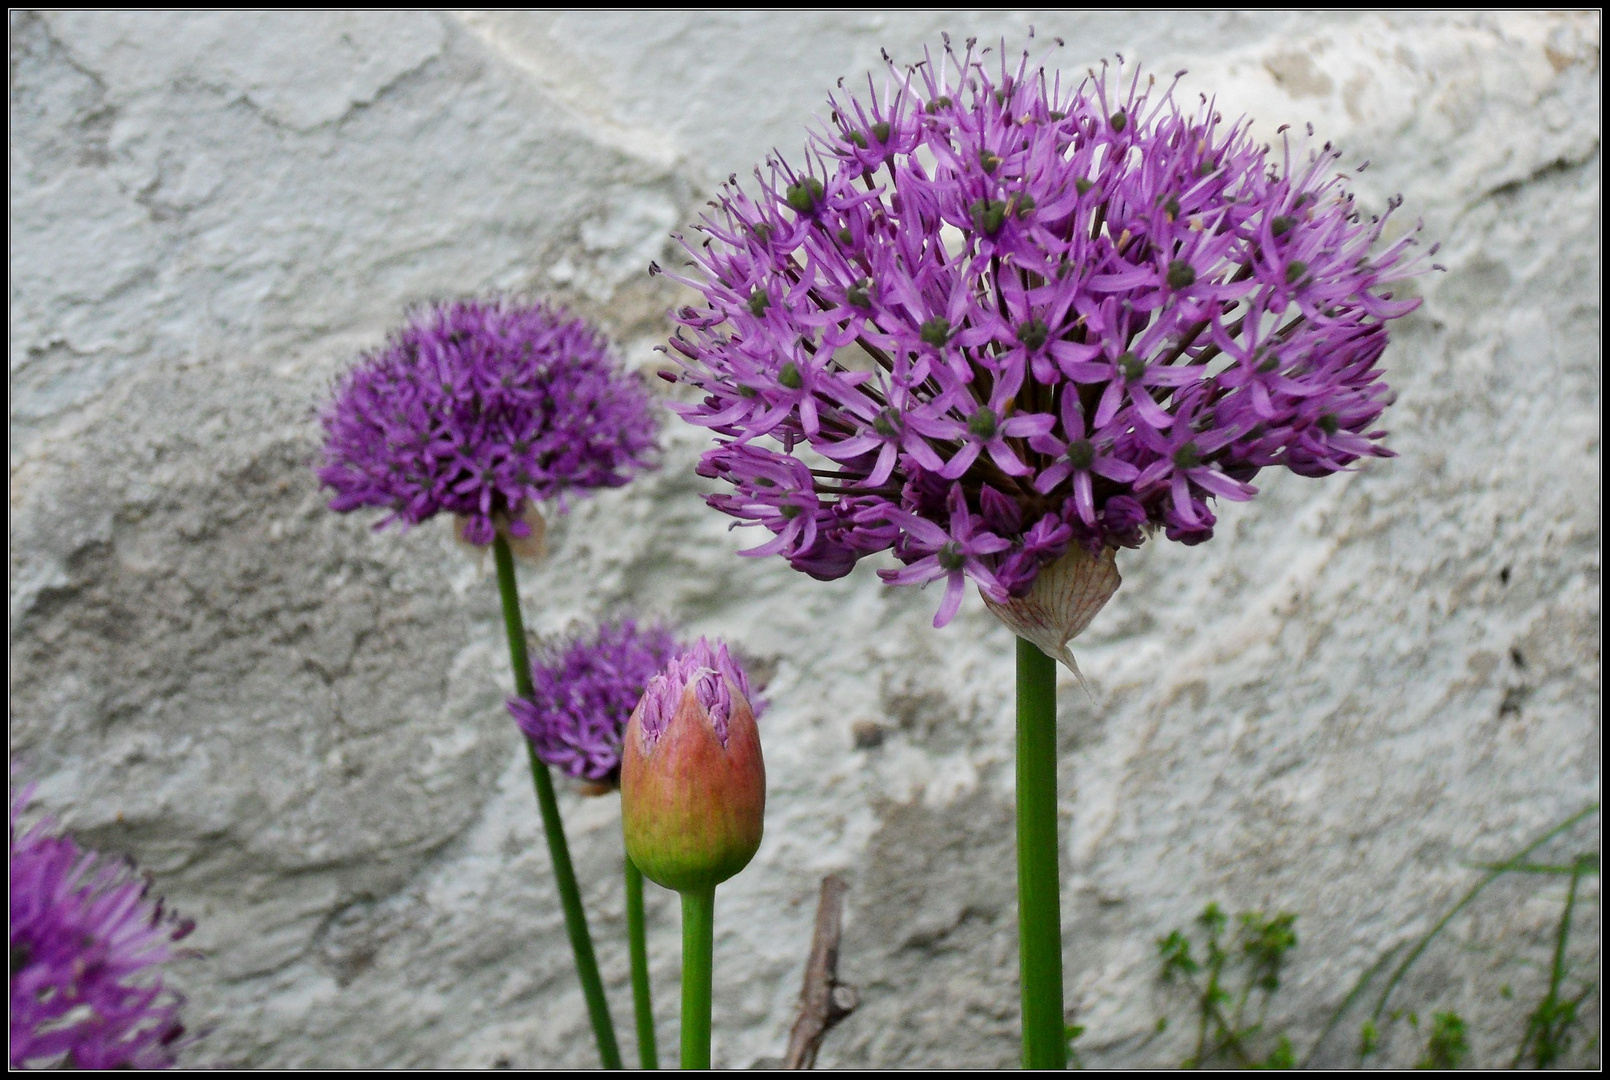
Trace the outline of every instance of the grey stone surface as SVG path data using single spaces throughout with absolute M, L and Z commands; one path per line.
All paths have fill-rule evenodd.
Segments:
M 134 855 L 198 926 L 202 956 L 174 966 L 203 1039 L 187 1060 L 255 1066 L 583 1066 L 595 1061 L 514 731 L 500 704 L 509 684 L 493 585 L 437 523 L 401 535 L 329 513 L 309 469 L 327 382 L 421 299 L 498 290 L 554 295 L 606 325 L 633 364 L 651 368 L 675 287 L 641 273 L 723 176 L 747 171 L 773 145 L 792 153 L 834 83 L 953 35 L 1068 41 L 1052 61 L 1075 72 L 1116 51 L 1258 118 L 1258 132 L 1307 121 L 1371 166 L 1355 183 L 1370 207 L 1399 191 L 1444 249 L 1389 350 L 1395 458 L 1322 483 L 1271 475 L 1204 548 L 1155 542 L 1120 559 L 1125 585 L 1078 644 L 1093 695 L 1062 686 L 1065 960 L 1088 1065 L 1167 1065 L 1189 1052 L 1187 1025 L 1153 1031 L 1172 1000 L 1156 980 L 1155 940 L 1205 904 L 1297 911 L 1300 944 L 1271 1018 L 1305 1051 L 1354 981 L 1384 951 L 1422 934 L 1491 861 L 1598 797 L 1600 702 L 1600 23 L 1597 14 L 281 14 L 14 13 L 11 18 L 11 747 L 39 798 L 91 845 Z M 769 675 L 767 836 L 754 866 L 722 889 L 717 932 L 716 1063 L 739 1067 L 779 1056 L 790 1024 L 821 874 L 842 871 L 852 883 L 843 968 L 865 1002 L 825 1043 L 821 1066 L 1007 1065 L 1016 1060 L 1010 636 L 972 596 L 951 628 L 931 630 L 935 594 L 881 587 L 870 564 L 829 585 L 731 553 L 747 542 L 698 499 L 700 433 L 668 419 L 664 470 L 553 521 L 551 562 L 522 579 L 532 629 L 548 636 L 629 605 L 738 642 Z M 1506 880 L 1454 922 L 1393 1000 L 1422 1012 L 1455 1007 L 1470 1020 L 1475 1062 L 1505 1064 L 1540 988 L 1564 882 Z M 568 790 L 562 798 L 618 1027 L 631 1056 L 617 804 Z M 674 1038 L 678 938 L 674 898 L 651 888 L 650 929 L 662 1044 Z M 1597 965 L 1598 878 L 1588 882 L 1572 960 Z M 1399 1022 L 1381 1060 L 1412 1064 L 1416 1036 Z M 1345 1063 L 1358 1016 L 1315 1059 Z M 1597 848 L 1597 818 L 1552 852 Z

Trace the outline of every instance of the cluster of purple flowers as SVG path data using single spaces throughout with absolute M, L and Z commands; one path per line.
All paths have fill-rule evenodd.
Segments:
M 892 584 L 949 579 L 937 626 L 953 615 L 968 577 L 996 604 L 1027 594 L 1039 571 L 1077 541 L 1089 550 L 1138 545 L 1154 527 L 1189 545 L 1212 537 L 1212 499 L 1249 500 L 1259 470 L 1281 465 L 1308 477 L 1337 472 L 1363 456 L 1389 456 L 1373 426 L 1392 396 L 1376 365 L 1387 343 L 1385 323 L 1417 306 L 1382 289 L 1418 271 L 1403 239 L 1372 256 L 1385 219 L 1362 219 L 1334 166 L 1340 154 L 1328 144 L 1301 163 L 1252 143 L 1245 120 L 1227 125 L 1211 100 L 1190 111 L 1137 74 L 1115 90 L 1105 67 L 1071 89 L 1025 58 L 992 74 L 972 45 L 894 76 L 881 100 L 831 99 L 830 125 L 813 136 L 803 172 L 774 158 L 753 196 L 729 179 L 698 243 L 684 242 L 698 269 L 680 280 L 703 293 L 704 304 L 678 312 L 678 379 L 704 392 L 680 414 L 719 435 L 699 471 L 734 485 L 709 503 L 775 535 L 748 555 L 782 554 L 796 568 L 824 580 L 846 575 L 861 556 L 890 548 L 905 567 L 879 572 Z
M 508 709 L 543 761 L 577 779 L 618 784 L 622 734 L 647 685 L 680 650 L 669 630 L 657 624 L 640 627 L 631 619 L 601 625 L 593 636 L 576 638 L 548 650 L 532 663 L 533 697 L 511 699 Z
M 657 423 L 641 378 L 622 372 L 602 337 L 584 321 L 544 305 L 525 307 L 499 302 L 462 301 L 435 305 L 421 311 L 379 351 L 368 355 L 338 383 L 334 401 L 324 412 L 325 448 L 318 478 L 336 493 L 330 508 L 344 512 L 371 505 L 392 510 L 377 528 L 396 520 L 415 525 L 443 511 L 465 516 L 464 539 L 477 545 L 491 544 L 500 521 L 518 538 L 530 532 L 521 514 L 528 500 L 541 501 L 580 489 L 620 486 L 650 463 Z
M 507 707 L 543 761 L 575 778 L 601 783 L 618 784 L 623 734 L 635 707 L 663 672 L 683 673 L 703 669 L 725 672 L 750 700 L 757 717 L 764 706 L 750 695 L 748 677 L 721 644 L 713 650 L 703 638 L 690 647 L 678 644 L 667 628 L 654 624 L 640 627 L 634 620 L 626 619 L 601 625 L 593 635 L 574 638 L 543 653 L 532 664 L 533 699 L 513 698 Z M 728 713 L 722 709 L 721 724 Z
M 188 934 L 194 924 L 165 914 L 160 900 L 147 900 L 147 886 L 128 866 L 82 850 L 67 836 L 50 835 L 50 821 L 41 821 L 19 838 L 16 823 L 32 792 L 27 788 L 12 798 L 10 828 L 10 1065 L 14 1068 L 60 1065 L 73 1068 L 170 1068 L 185 1030 L 179 1019 L 181 996 L 163 987 L 155 967 L 175 955 L 171 945 Z

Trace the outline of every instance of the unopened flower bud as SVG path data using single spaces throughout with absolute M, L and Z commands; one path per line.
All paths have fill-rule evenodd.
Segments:
M 1084 679 L 1067 644 L 1084 630 L 1117 590 L 1122 580 L 1115 564 L 1115 548 L 1104 546 L 1098 556 L 1092 556 L 1081 544 L 1073 543 L 1061 558 L 1043 567 L 1026 595 L 1001 604 L 984 597 L 986 606 L 1017 635 L 1035 644 L 1047 655 L 1064 663 L 1083 684 Z
M 621 775 L 622 819 L 627 855 L 648 878 L 665 887 L 681 892 L 712 887 L 740 872 L 753 857 L 761 841 L 765 795 L 764 768 L 748 682 L 723 645 L 700 640 L 690 651 L 671 661 L 664 672 L 652 679 L 628 723 L 624 739 Z

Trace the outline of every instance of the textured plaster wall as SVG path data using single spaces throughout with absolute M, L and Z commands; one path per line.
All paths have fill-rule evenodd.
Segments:
M 1257 117 L 1261 133 L 1304 120 L 1372 166 L 1355 184 L 1372 209 L 1398 191 L 1444 249 L 1389 351 L 1394 459 L 1324 482 L 1269 475 L 1256 502 L 1223 508 L 1220 536 L 1196 550 L 1158 541 L 1119 560 L 1126 584 L 1081 642 L 1091 698 L 1063 677 L 1061 716 L 1065 957 L 1089 1065 L 1176 1063 L 1189 1049 L 1184 1024 L 1150 1037 L 1169 999 L 1156 981 L 1154 940 L 1210 901 L 1296 911 L 1301 942 L 1273 1017 L 1306 1050 L 1329 1011 L 1383 950 L 1419 935 L 1475 879 L 1470 863 L 1500 858 L 1597 796 L 1600 704 L 1600 23 L 1597 15 L 594 14 L 13 14 L 11 18 L 11 748 L 48 809 L 94 845 L 134 855 L 198 927 L 201 956 L 173 968 L 207 1037 L 187 1060 L 263 1066 L 559 1066 L 595 1062 L 514 730 L 501 705 L 508 681 L 493 584 L 435 524 L 401 535 L 327 512 L 308 466 L 327 382 L 418 300 L 494 289 L 555 295 L 609 328 L 631 363 L 651 370 L 676 288 L 643 272 L 722 177 L 797 147 L 833 83 L 953 35 L 1067 40 L 1052 62 L 1075 72 L 1117 51 Z M 936 594 L 883 588 L 870 565 L 831 585 L 731 553 L 748 542 L 698 499 L 700 433 L 668 420 L 664 470 L 554 521 L 552 562 L 523 579 L 532 629 L 549 636 L 625 605 L 738 641 L 769 680 L 767 836 L 755 864 L 720 893 L 715 1060 L 742 1067 L 782 1053 L 822 873 L 840 871 L 852 882 L 843 968 L 865 1005 L 827 1040 L 821 1065 L 1001 1065 L 1016 1060 L 1010 637 L 972 596 L 952 627 L 930 628 Z M 1519 1038 L 1565 887 L 1532 879 L 1488 895 L 1426 957 L 1398 1003 L 1465 1013 L 1479 1063 L 1500 1063 Z M 563 803 L 622 1040 L 631 1049 L 617 801 L 567 792 Z M 650 890 L 661 1040 L 674 1039 L 678 920 L 671 895 Z M 1597 963 L 1597 879 L 1591 881 L 1574 960 Z M 1385 1060 L 1411 1063 L 1416 1047 L 1399 1027 Z M 1344 1032 L 1317 1059 L 1347 1061 Z M 1596 845 L 1593 820 L 1564 849 Z

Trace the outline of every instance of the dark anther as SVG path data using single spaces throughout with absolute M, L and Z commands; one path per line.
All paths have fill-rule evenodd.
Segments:
M 1173 260 L 1168 266 L 1166 276 L 1167 283 L 1170 288 L 1176 290 L 1181 290 L 1189 287 L 1195 283 L 1196 277 L 1194 269 L 1186 262 L 1182 260 Z
M 678 380 L 678 376 L 672 372 L 662 370 L 656 372 L 657 376 L 665 381 L 675 384 Z
M 925 343 L 937 348 L 941 348 L 948 342 L 950 335 L 950 323 L 944 317 L 936 317 L 921 324 L 919 332 L 920 339 Z

